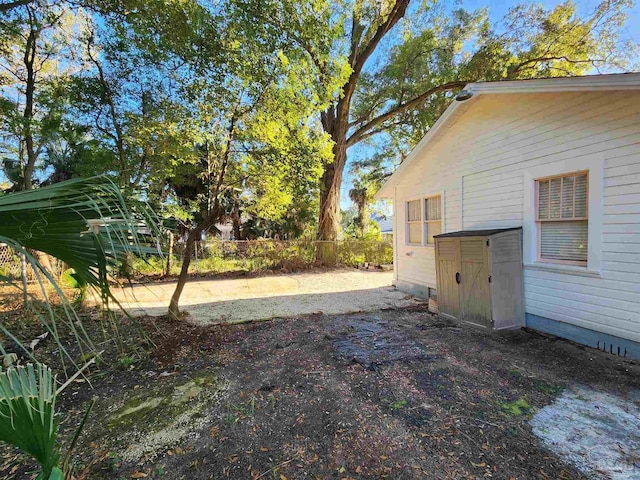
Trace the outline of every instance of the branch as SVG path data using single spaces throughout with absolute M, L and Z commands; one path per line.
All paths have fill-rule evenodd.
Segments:
M 355 90 L 358 79 L 366 62 L 376 49 L 383 38 L 397 23 L 404 16 L 410 0 L 396 0 L 391 11 L 386 20 L 379 25 L 371 38 L 364 46 L 360 44 L 360 39 L 362 35 L 361 27 L 357 18 L 354 18 L 351 45 L 349 59 L 352 71 L 347 82 L 343 88 L 343 96 L 340 101 L 338 107 L 338 116 L 348 116 L 348 112 L 352 96 Z
M 352 45 L 352 49 L 355 48 L 355 51 L 352 50 L 353 60 L 352 67 L 357 76 L 359 75 L 366 61 L 375 50 L 382 39 L 395 25 L 404 15 L 409 4 L 409 0 L 397 0 L 386 20 L 379 26 L 374 34 L 367 44 L 362 49 L 360 45 Z
M 357 119 L 350 122 L 349 124 L 349 128 L 352 128 L 363 123 L 368 119 L 375 109 L 381 106 L 385 103 L 385 99 L 378 97 L 376 100 L 371 102 L 371 103 L 364 113 L 360 115 Z
M 115 142 L 121 169 L 119 173 L 119 178 L 122 183 L 127 169 L 124 147 L 123 130 L 117 115 L 115 103 L 113 96 L 111 87 L 108 82 L 105 76 L 103 66 L 95 55 L 94 56 L 91 50 L 94 38 L 94 33 L 91 27 L 87 24 L 90 34 L 86 41 L 86 49 L 87 55 L 98 71 L 98 76 L 103 93 L 108 106 L 112 125 L 115 131 L 115 135 L 111 135 Z
M 24 6 L 34 2 L 36 0 L 16 0 L 14 1 L 0 4 L 0 12 L 6 12 L 12 9 L 20 6 Z
M 565 61 L 568 63 L 578 64 L 583 63 L 590 63 L 595 66 L 595 62 L 603 62 L 607 60 L 603 59 L 595 59 L 577 60 L 573 60 L 566 56 L 562 55 L 563 56 L 556 56 L 542 57 L 530 59 L 522 62 L 516 66 L 514 70 L 510 73 L 512 77 L 514 75 L 520 72 L 526 67 L 535 68 L 535 64 L 542 63 L 540 62 L 559 60 Z M 549 67 L 551 68 L 558 69 L 557 67 Z
M 351 146 L 359 142 L 364 138 L 364 134 L 399 114 L 417 108 L 426 102 L 431 96 L 441 92 L 450 91 L 455 89 L 464 87 L 470 81 L 453 81 L 432 88 L 415 98 L 399 105 L 373 119 L 354 132 L 347 140 L 347 147 Z

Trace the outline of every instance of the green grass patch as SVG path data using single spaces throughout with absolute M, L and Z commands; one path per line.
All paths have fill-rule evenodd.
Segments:
M 563 387 L 559 385 L 550 384 L 544 381 L 536 380 L 534 383 L 534 388 L 538 391 L 545 394 L 556 396 L 563 390 Z
M 407 400 L 400 400 L 391 404 L 390 407 L 393 410 L 399 410 L 403 408 L 407 405 Z
M 514 417 L 532 414 L 534 409 L 524 398 L 520 398 L 512 402 L 499 403 L 504 414 L 510 417 Z

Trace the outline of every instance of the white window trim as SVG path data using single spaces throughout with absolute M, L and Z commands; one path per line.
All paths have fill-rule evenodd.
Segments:
M 425 199 L 433 197 L 440 196 L 441 200 L 441 233 L 446 233 L 446 223 L 445 190 L 441 190 L 432 193 L 416 195 L 403 198 L 404 222 L 404 232 L 405 230 L 404 245 L 407 247 L 434 248 L 436 244 L 427 244 L 426 242 Z M 421 243 L 417 244 L 409 243 L 408 207 L 407 206 L 408 202 L 414 201 L 416 200 L 420 200 L 421 210 L 422 234 Z
M 529 168 L 523 170 L 524 191 L 523 214 L 523 262 L 525 267 L 574 274 L 585 274 L 599 276 L 601 272 L 602 254 L 603 195 L 604 159 L 594 158 L 586 160 L 582 158 L 576 158 Z M 567 174 L 589 170 L 588 181 L 588 242 L 587 267 L 542 261 L 538 262 L 538 231 L 539 225 L 535 218 L 536 212 L 536 179 L 552 176 Z

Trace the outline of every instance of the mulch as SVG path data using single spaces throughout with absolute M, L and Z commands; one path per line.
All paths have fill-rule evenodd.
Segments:
M 172 447 L 138 463 L 123 462 L 112 447 L 91 436 L 105 419 L 93 414 L 76 450 L 76 477 L 91 479 L 149 478 L 176 479 L 275 479 L 320 478 L 353 479 L 376 478 L 403 479 L 425 478 L 442 479 L 580 479 L 586 477 L 542 447 L 528 423 L 535 410 L 551 403 L 568 384 L 579 383 L 619 393 L 640 387 L 640 365 L 626 359 L 525 330 L 492 335 L 438 320 L 422 308 L 373 313 L 332 316 L 319 315 L 234 326 L 197 327 L 165 318 L 122 319 L 120 332 L 131 359 L 123 368 L 122 353 L 105 343 L 105 361 L 88 376 L 92 383 L 76 383 L 60 397 L 62 441 L 66 443 L 87 402 L 94 397 L 97 407 L 118 401 L 155 384 L 161 374 L 184 380 L 207 368 L 224 384 L 224 393 L 207 407 L 205 424 Z M 10 448 L 0 449 L 0 478 L 32 478 L 30 463 Z M 53 342 L 43 344 L 40 354 L 54 364 L 57 358 Z M 98 336 L 100 321 L 87 319 L 87 329 Z M 20 334 L 36 336 L 40 330 L 24 328 Z

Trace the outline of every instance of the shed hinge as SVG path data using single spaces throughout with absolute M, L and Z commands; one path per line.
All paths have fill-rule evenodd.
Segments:
M 487 239 L 486 242 L 486 246 L 489 247 L 490 245 L 490 240 Z
M 490 274 L 488 277 L 488 282 L 491 283 L 492 281 L 492 277 Z

